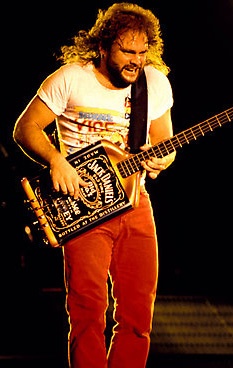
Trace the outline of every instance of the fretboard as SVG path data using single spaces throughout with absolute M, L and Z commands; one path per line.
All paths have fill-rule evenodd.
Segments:
M 227 123 L 232 121 L 233 117 L 233 108 L 230 108 L 200 123 L 177 134 L 168 139 L 161 142 L 150 148 L 149 150 L 140 152 L 124 160 L 117 163 L 117 167 L 121 176 L 125 178 L 141 170 L 141 162 L 150 159 L 150 157 L 156 157 L 161 158 L 167 155 L 189 143 L 194 140 L 196 140 L 200 137 L 203 136 L 209 132 L 211 132 L 217 128 L 222 126 Z

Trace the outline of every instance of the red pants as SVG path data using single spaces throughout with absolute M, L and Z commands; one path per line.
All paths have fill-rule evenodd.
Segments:
M 158 270 L 157 242 L 153 214 L 148 194 L 144 191 L 140 197 L 140 203 L 138 207 L 103 224 L 69 241 L 64 247 L 65 275 L 67 290 L 67 308 L 70 324 L 69 345 L 70 367 L 75 368 L 145 368 L 150 346 L 150 337 L 156 293 Z M 107 353 L 105 342 L 106 312 L 108 305 L 108 291 L 107 286 L 108 274 L 111 280 L 115 308 L 114 315 L 115 325 L 109 350 Z

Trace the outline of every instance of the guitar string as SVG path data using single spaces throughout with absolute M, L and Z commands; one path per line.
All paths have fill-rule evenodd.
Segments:
M 218 127 L 220 127 L 228 122 L 231 122 L 233 118 L 233 108 L 229 108 L 229 109 L 192 127 L 185 130 L 179 133 L 167 140 L 159 143 L 155 146 L 146 151 L 141 152 L 130 157 L 125 160 L 119 161 L 116 165 L 119 172 L 123 178 L 125 178 L 139 171 L 141 167 L 141 163 L 143 160 L 150 159 L 151 155 L 161 158 L 172 152 L 178 148 L 182 148 L 184 144 L 189 144 L 192 140 L 196 140 L 198 137 L 203 136 L 208 132 L 212 131 Z

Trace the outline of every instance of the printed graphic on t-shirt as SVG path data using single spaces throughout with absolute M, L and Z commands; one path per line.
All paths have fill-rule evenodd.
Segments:
M 125 100 L 124 113 L 120 113 L 116 111 L 98 108 L 76 107 L 68 109 L 66 111 L 59 119 L 59 133 L 62 138 L 62 143 L 67 153 L 70 154 L 95 142 L 102 139 L 106 139 L 117 145 L 123 149 L 127 149 L 127 140 L 129 127 L 130 109 L 130 100 L 127 96 Z

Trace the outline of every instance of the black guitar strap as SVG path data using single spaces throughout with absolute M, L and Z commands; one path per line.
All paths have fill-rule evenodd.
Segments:
M 138 80 L 138 81 L 133 84 L 131 88 L 131 112 L 130 116 L 129 137 L 129 141 L 130 153 L 136 153 L 140 151 L 139 147 L 146 143 L 147 127 L 147 105 L 148 101 L 147 90 L 147 84 L 145 72 L 143 71 Z

